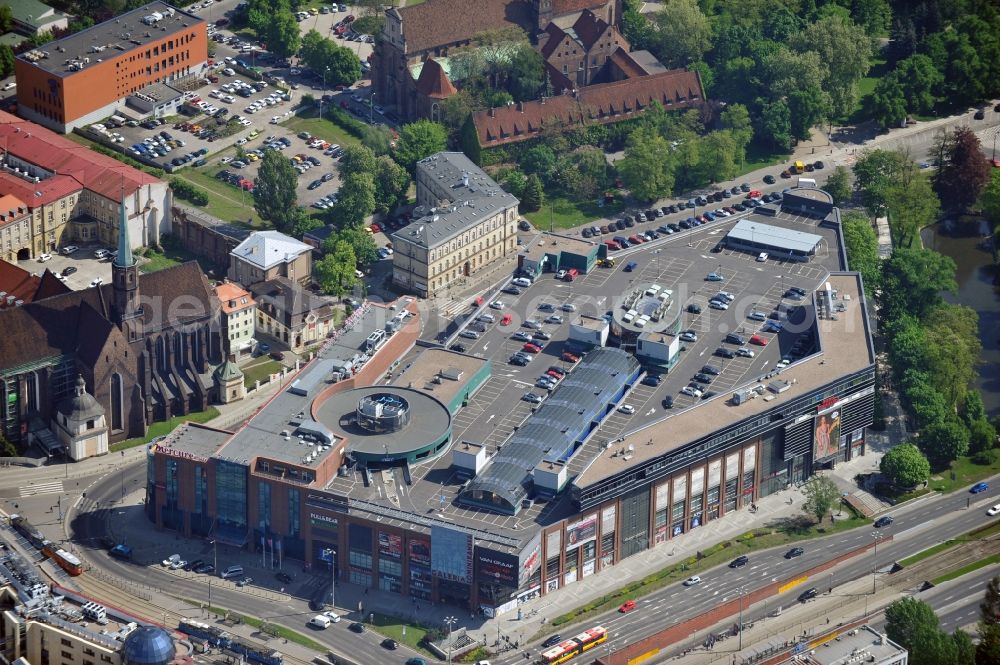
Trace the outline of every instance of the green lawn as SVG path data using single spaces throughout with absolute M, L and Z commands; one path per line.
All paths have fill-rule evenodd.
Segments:
M 563 197 L 547 197 L 544 204 L 539 211 L 523 214 L 534 226 L 541 230 L 556 229 L 568 229 L 605 217 L 617 215 L 626 207 L 621 199 L 616 199 L 613 204 L 599 206 L 593 201 L 573 201 Z
M 162 243 L 162 252 L 149 247 L 137 252 L 146 260 L 139 265 L 141 272 L 148 273 L 154 272 L 192 260 L 198 261 L 203 271 L 207 272 L 214 267 L 203 258 L 190 253 L 182 247 L 169 236 L 164 236 Z
M 931 547 L 903 560 L 899 561 L 899 564 L 905 567 L 910 566 L 920 561 L 931 557 L 946 550 L 964 543 L 983 540 L 1000 533 L 1000 520 L 990 525 L 970 531 L 954 539 L 950 539 L 944 542 Z
M 868 103 L 868 99 L 872 94 L 879 80 L 888 73 L 887 61 L 884 57 L 878 56 L 872 60 L 872 66 L 867 75 L 858 84 L 859 94 L 859 99 L 851 116 L 848 120 L 853 123 L 862 121 L 866 119 L 865 112 Z
M 218 163 L 198 169 L 183 169 L 175 176 L 205 190 L 210 202 L 202 208 L 209 214 L 229 223 L 256 228 L 266 228 L 270 226 L 260 218 L 253 206 L 253 196 L 215 178 L 214 173 L 220 169 Z
M 931 584 L 937 585 L 947 581 L 952 580 L 984 567 L 992 565 L 1000 562 L 1000 554 L 996 554 L 958 568 L 952 570 L 931 580 Z
M 427 632 L 426 628 L 406 623 L 396 617 L 378 613 L 374 613 L 373 629 L 383 635 L 393 639 L 402 644 L 406 644 L 423 655 L 428 656 L 436 660 L 438 656 L 423 647 L 421 643 Z
M 168 434 L 179 425 L 186 422 L 204 423 L 219 416 L 218 409 L 210 406 L 206 411 L 191 413 L 185 416 L 177 416 L 166 421 L 153 423 L 149 428 L 146 437 L 138 437 L 112 444 L 109 451 L 116 452 L 146 444 L 154 438 Z
M 948 493 L 965 487 L 985 478 L 1000 472 L 1000 459 L 990 465 L 977 465 L 968 457 L 962 457 L 952 463 L 950 471 L 946 471 L 935 475 L 930 482 L 930 488 L 935 491 L 943 493 Z
M 254 387 L 257 380 L 264 381 L 273 373 L 279 372 L 283 366 L 280 362 L 270 359 L 266 356 L 262 356 L 257 360 L 260 360 L 240 369 L 244 372 L 244 383 L 247 389 Z
M 791 154 L 783 152 L 772 152 L 752 144 L 748 147 L 746 160 L 740 169 L 737 177 L 755 170 L 772 166 L 778 166 L 790 162 Z M 782 169 L 778 169 L 778 173 L 772 174 L 777 177 Z
M 314 111 L 303 111 L 303 115 L 296 115 L 279 124 L 296 133 L 306 131 L 313 135 L 331 143 L 335 143 L 342 146 L 360 144 L 359 140 L 335 123 L 326 119 L 312 116 Z
M 731 540 L 722 542 L 701 551 L 696 555 L 680 561 L 625 586 L 617 591 L 601 597 L 555 618 L 544 628 L 532 637 L 532 641 L 557 631 L 559 627 L 578 622 L 613 609 L 626 600 L 643 596 L 693 575 L 729 561 L 743 554 L 829 535 L 868 525 L 872 522 L 845 506 L 851 516 L 831 524 L 826 522 L 818 526 L 806 517 L 794 518 L 743 534 Z

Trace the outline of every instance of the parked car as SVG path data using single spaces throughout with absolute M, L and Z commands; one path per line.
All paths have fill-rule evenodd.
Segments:
M 819 594 L 818 589 L 813 587 L 804 591 L 800 594 L 798 598 L 799 602 L 805 602 L 812 599 L 816 598 Z

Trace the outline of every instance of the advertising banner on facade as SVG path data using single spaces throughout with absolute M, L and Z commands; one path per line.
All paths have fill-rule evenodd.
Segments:
M 586 542 L 596 539 L 597 527 L 597 513 L 593 513 L 577 522 L 566 527 L 566 552 L 572 550 Z
M 412 538 L 408 542 L 409 559 L 411 563 L 427 566 L 431 565 L 431 544 L 429 540 Z
M 380 530 L 378 535 L 379 537 L 379 552 L 380 556 L 399 559 L 402 555 L 402 538 L 400 535 L 386 532 Z
M 476 562 L 477 580 L 483 582 L 493 582 L 514 588 L 518 587 L 518 577 L 519 561 L 517 556 L 480 547 L 476 549 L 475 558 Z
M 535 537 L 522 551 L 520 555 L 520 569 L 518 579 L 518 587 L 523 586 L 540 567 L 541 561 L 541 535 L 539 532 Z
M 465 583 L 469 583 L 471 579 L 472 569 L 473 540 L 471 534 L 463 531 L 435 525 L 432 529 L 431 568 L 434 575 L 443 579 Z
M 818 413 L 815 420 L 814 459 L 822 459 L 838 454 L 839 446 L 841 423 L 841 410 L 837 407 L 824 412 Z

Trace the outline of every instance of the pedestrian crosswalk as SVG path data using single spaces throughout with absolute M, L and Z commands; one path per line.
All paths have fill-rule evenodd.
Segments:
M 53 481 L 31 484 L 19 488 L 19 496 L 22 498 L 44 494 L 61 493 L 64 489 L 62 480 Z
M 470 308 L 469 302 L 462 300 L 450 299 L 452 300 L 438 299 L 435 302 L 436 312 L 444 318 L 450 319 L 454 318 L 459 313 Z

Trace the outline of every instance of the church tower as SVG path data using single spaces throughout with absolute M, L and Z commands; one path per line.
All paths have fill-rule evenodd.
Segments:
M 128 340 L 133 341 L 142 336 L 141 308 L 139 302 L 138 268 L 130 247 L 126 199 L 123 188 L 120 210 L 117 253 L 112 265 L 114 300 L 112 315 L 113 320 L 126 334 Z
M 545 29 L 551 21 L 553 16 L 552 0 L 534 0 L 536 19 L 536 28 L 540 31 Z

